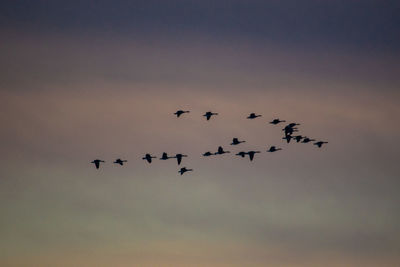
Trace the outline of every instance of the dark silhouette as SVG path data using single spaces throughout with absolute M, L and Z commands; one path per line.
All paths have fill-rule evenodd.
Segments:
M 284 139 L 288 142 L 286 143 L 290 143 L 290 142 L 293 137 L 290 135 L 284 135 L 286 136 L 281 139 Z
M 253 160 L 256 153 L 260 153 L 260 151 L 250 151 L 246 153 L 249 155 L 250 162 L 251 161 Z
M 238 138 L 233 138 L 231 145 L 237 145 L 241 143 L 244 143 L 246 141 L 239 141 Z
M 257 115 L 254 113 L 250 113 L 250 115 L 246 118 L 249 119 L 254 119 L 258 117 L 261 117 L 263 115 Z
M 271 146 L 268 151 L 267 149 L 267 152 L 275 152 L 279 150 L 283 150 L 280 148 L 276 148 L 275 146 Z
M 284 126 L 286 127 L 282 129 L 284 132 L 286 137 L 288 135 L 292 135 L 293 133 L 298 131 L 298 129 L 296 127 L 287 125 L 288 126 Z
M 321 141 L 317 141 L 319 142 L 315 142 L 314 145 L 317 145 L 320 149 L 322 145 L 327 143 L 329 142 Z
M 304 136 L 298 135 L 297 136 L 293 136 L 293 139 L 296 140 L 297 143 L 301 141 L 303 137 Z
M 275 119 L 270 122 L 268 123 L 276 125 L 282 122 L 287 122 L 284 120 Z
M 99 170 L 100 163 L 103 162 L 104 164 L 105 161 L 98 159 L 93 160 L 91 163 L 94 163 L 97 170 L 98 168 Z
M 145 157 L 141 158 L 144 160 L 147 160 L 148 163 L 151 163 L 152 162 L 152 158 L 157 158 L 154 156 L 149 155 L 151 154 L 146 154 Z
M 207 152 L 206 152 L 203 154 L 202 155 L 206 157 L 213 155 L 215 155 L 209 151 Z
M 224 151 L 222 147 L 220 146 L 219 145 L 218 150 L 215 154 L 216 155 L 221 155 L 226 153 L 230 153 L 230 151 Z
M 218 113 L 214 113 L 210 111 L 206 112 L 203 116 L 205 116 L 207 120 L 211 120 L 209 119 L 214 115 L 218 115 Z
M 187 111 L 179 110 L 175 112 L 174 115 L 175 115 L 179 118 L 182 114 L 191 112 L 189 111 Z
M 239 152 L 236 154 L 234 154 L 240 156 L 244 158 L 247 153 L 242 151 L 240 152 Z
M 160 160 L 166 160 L 174 157 L 168 157 L 167 153 L 165 152 L 163 152 L 162 157 L 161 156 Z
M 308 143 L 312 141 L 315 141 L 315 139 L 311 139 L 307 137 L 303 137 L 305 138 L 302 140 L 302 143 Z
M 176 156 L 174 158 L 178 159 L 177 160 L 178 165 L 180 165 L 181 161 L 182 161 L 182 157 L 187 157 L 187 155 L 180 154 L 176 154 Z
M 116 159 L 113 163 L 120 164 L 122 166 L 124 162 L 127 162 L 127 160 L 122 160 L 120 158 Z
M 193 169 L 188 169 L 185 167 L 181 168 L 178 172 L 181 174 L 179 175 L 182 175 L 186 172 L 193 171 Z

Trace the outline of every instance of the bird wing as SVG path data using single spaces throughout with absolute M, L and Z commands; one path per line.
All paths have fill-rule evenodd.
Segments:
M 251 161 L 252 161 L 254 157 L 254 153 L 249 153 L 250 162 Z
M 207 121 L 208 120 L 210 120 L 211 116 L 211 114 L 206 114 Z
M 99 169 L 100 162 L 98 161 L 94 161 L 96 168 L 97 169 Z

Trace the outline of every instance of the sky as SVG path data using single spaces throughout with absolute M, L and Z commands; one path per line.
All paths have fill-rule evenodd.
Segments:
M 145 1 L 22 1 L 3 1 L 0 11 L 0 148 L 0 266 L 398 266 L 400 259 L 399 135 L 400 37 L 398 33 L 400 21 L 398 1 L 318 1 L 195 0 Z M 274 126 L 267 122 L 275 118 L 300 123 L 299 134 L 330 142 L 320 149 L 310 144 L 284 143 L 281 125 Z M 162 152 L 188 154 L 181 165 L 195 170 L 180 176 L 176 162 L 155 160 L 151 165 L 141 159 L 146 152 L 160 157 Z M 233 155 L 242 150 L 260 150 L 253 162 Z M 206 158 L 200 155 L 207 151 L 215 151 L 220 145 L 233 153 Z M 97 171 L 91 162 L 95 157 L 107 161 Z M 116 166 L 111 162 L 118 157 L 129 160 L 125 166 Z M 210 110 L 220 114 L 207 121 L 201 115 Z M 247 142 L 236 147 L 230 146 L 233 136 Z M 178 119 L 173 114 L 177 109 L 191 110 Z M 263 116 L 254 120 L 245 119 L 251 111 Z M 281 147 L 282 151 L 266 153 L 270 145 Z

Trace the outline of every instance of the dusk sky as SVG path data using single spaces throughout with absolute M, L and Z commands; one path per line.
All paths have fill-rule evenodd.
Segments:
M 400 266 L 400 104 L 400 1 L 315 0 L 295 1 L 218 0 L 68 1 L 20 0 L 2 2 L 0 9 L 0 148 L 0 266 L 294 266 Z M 321 148 L 308 144 L 282 141 L 284 125 L 272 125 L 267 122 L 275 118 L 300 123 L 299 134 L 330 142 Z M 188 154 L 179 167 L 174 159 L 163 161 L 156 159 L 150 165 L 141 158 L 147 153 L 160 157 L 163 152 Z M 206 158 L 201 153 L 216 150 L 220 145 L 233 153 Z M 259 150 L 253 162 L 233 154 L 242 151 Z M 201 115 L 210 110 L 220 114 L 207 121 Z M 97 158 L 107 161 L 97 170 L 90 162 Z M 230 146 L 233 136 L 247 142 L 236 147 Z M 181 176 L 178 172 L 181 165 L 195 170 Z M 191 110 L 178 119 L 172 114 L 179 109 Z M 112 163 L 118 157 L 129 160 L 123 167 Z M 263 116 L 254 120 L 245 119 L 251 111 Z M 280 147 L 282 151 L 266 153 L 271 144 Z

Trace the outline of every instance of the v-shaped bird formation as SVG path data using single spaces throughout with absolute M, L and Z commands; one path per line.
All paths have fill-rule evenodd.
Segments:
M 290 143 L 292 139 L 299 143 L 307 143 L 314 142 L 313 144 L 319 148 L 328 143 L 329 142 L 323 141 L 316 141 L 316 139 L 313 139 L 306 136 L 298 135 L 293 134 L 298 132 L 298 130 L 299 123 L 289 123 L 281 130 L 284 132 L 284 136 L 281 138 L 288 143 Z M 163 152 L 159 160 L 163 160 L 176 159 L 178 165 L 181 164 L 184 157 L 188 157 L 189 156 L 181 153 L 176 154 L 173 156 L 168 156 L 167 152 Z M 204 157 L 215 156 L 230 153 L 230 151 L 226 151 L 222 146 L 219 146 L 216 152 L 207 151 L 201 155 Z M 261 153 L 261 151 L 240 151 L 234 155 L 244 158 L 248 155 L 250 162 L 254 159 L 256 154 Z M 153 162 L 153 159 L 158 158 L 147 152 L 142 159 L 146 161 L 150 164 Z M 217 113 L 209 111 L 203 115 L 208 122 L 213 116 L 219 115 Z M 235 146 L 239 145 L 247 141 L 243 140 L 239 140 L 236 136 L 232 141 L 230 145 Z M 190 113 L 190 111 L 183 110 L 179 110 L 172 114 L 179 118 L 186 113 Z M 272 145 L 265 151 L 271 153 L 276 152 L 283 149 Z M 104 160 L 96 159 L 91 162 L 91 163 L 95 164 L 96 169 L 100 169 L 100 164 L 105 162 Z M 277 125 L 286 122 L 285 120 L 281 120 L 277 118 L 269 122 L 270 124 Z M 185 167 L 181 167 L 178 172 L 182 175 L 187 172 L 193 171 L 193 169 L 189 169 Z M 258 114 L 254 113 L 250 113 L 247 117 L 247 119 L 255 119 L 262 116 Z M 113 163 L 123 166 L 127 161 L 122 159 L 118 158 Z

